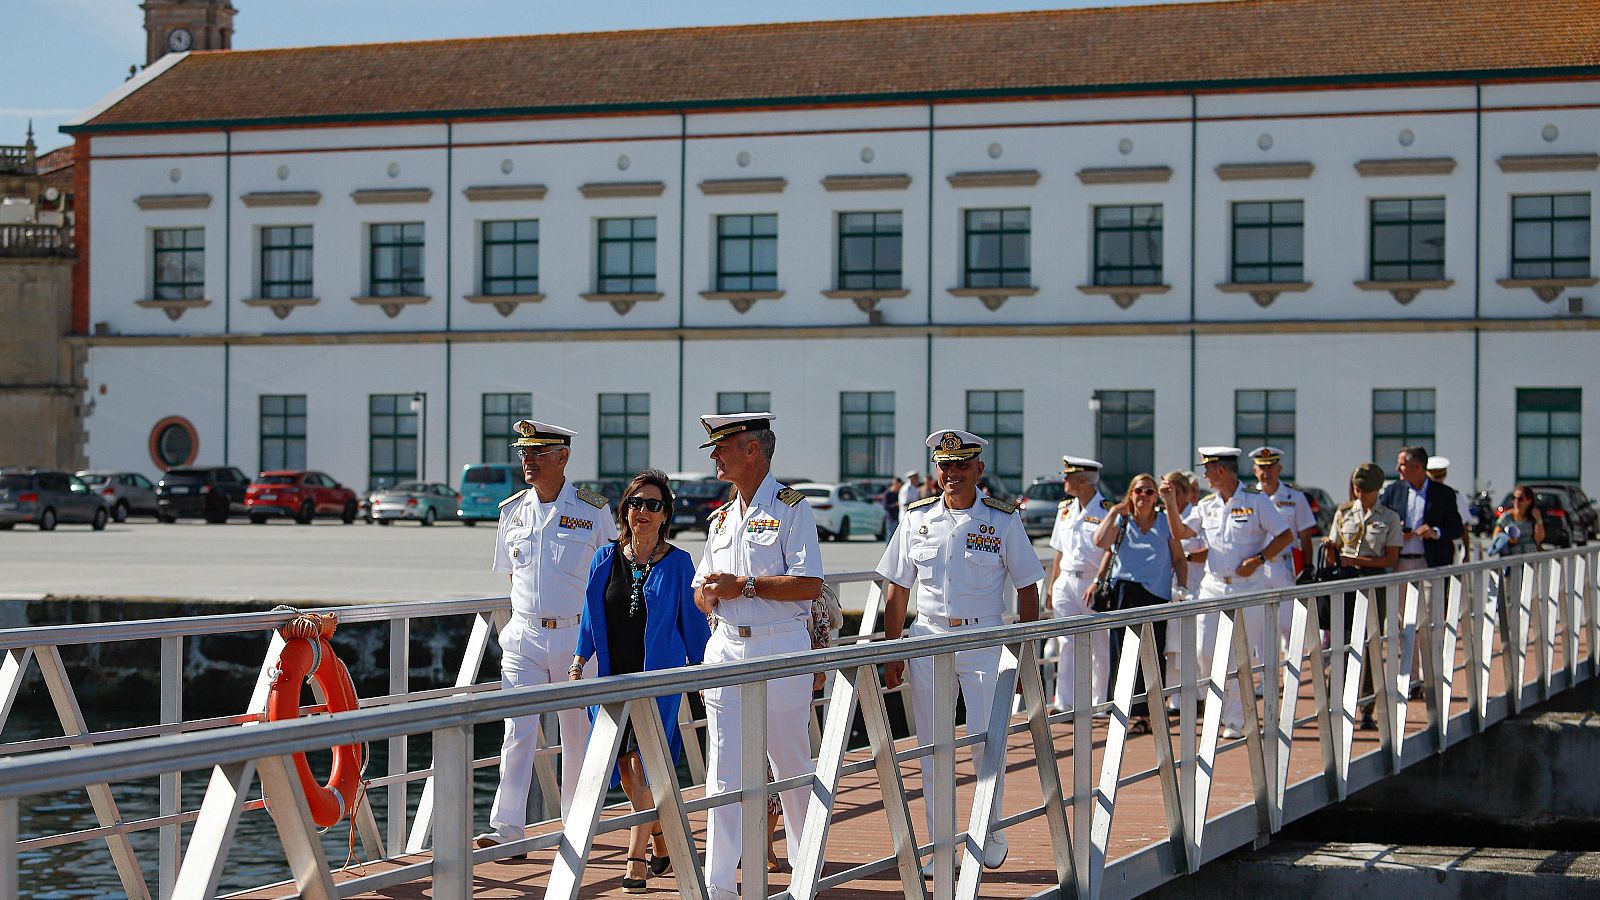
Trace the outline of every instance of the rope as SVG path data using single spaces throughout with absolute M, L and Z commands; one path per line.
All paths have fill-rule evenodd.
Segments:
M 291 612 L 296 615 L 277 630 L 284 641 L 298 638 L 314 641 L 318 637 L 331 638 L 337 627 L 337 613 L 318 614 L 302 612 L 294 607 L 286 605 L 280 605 L 274 608 L 273 612 Z

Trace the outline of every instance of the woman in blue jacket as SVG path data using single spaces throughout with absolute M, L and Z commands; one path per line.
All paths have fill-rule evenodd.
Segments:
M 710 634 L 709 623 L 693 602 L 692 580 L 696 565 L 688 553 L 666 542 L 674 498 L 665 473 L 647 468 L 629 483 L 620 502 L 619 540 L 598 550 L 592 560 L 576 654 L 569 672 L 570 680 L 581 680 L 584 664 L 591 655 L 596 658 L 598 676 L 616 675 L 700 664 Z M 629 893 L 645 893 L 649 876 L 664 874 L 671 866 L 658 825 L 643 824 L 631 829 L 627 871 L 622 884 Z M 631 720 L 625 728 L 611 785 L 621 784 L 636 812 L 654 807 L 639 754 L 639 747 Z M 676 726 L 679 694 L 660 696 L 657 703 L 674 764 L 680 751 L 680 734 Z M 656 839 L 646 858 L 646 846 L 652 836 Z

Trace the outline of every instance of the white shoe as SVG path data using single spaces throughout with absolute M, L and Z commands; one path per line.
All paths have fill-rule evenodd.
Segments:
M 999 868 L 1007 858 L 1008 852 L 1008 844 L 1004 835 L 997 833 L 990 835 L 987 843 L 984 849 L 983 862 L 984 867 L 991 870 Z
M 525 829 L 497 826 L 494 831 L 484 833 L 474 837 L 474 846 L 479 849 L 484 849 L 522 839 L 525 835 Z M 526 858 L 526 853 L 522 853 L 509 858 Z
M 1219 736 L 1223 739 L 1238 739 L 1244 736 L 1240 728 L 1230 725 L 1222 725 Z
M 932 878 L 934 875 L 934 859 L 931 854 L 921 867 L 920 873 L 923 878 Z M 958 873 L 963 855 L 958 853 L 955 859 L 955 868 Z M 1002 856 L 1002 862 L 1004 857 Z

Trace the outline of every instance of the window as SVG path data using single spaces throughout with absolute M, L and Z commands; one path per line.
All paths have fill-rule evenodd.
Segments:
M 1515 196 L 1512 201 L 1512 278 L 1560 278 L 1587 277 L 1590 269 L 1590 194 L 1585 194 Z
M 838 288 L 842 290 L 896 290 L 902 287 L 902 214 L 898 212 L 859 212 L 839 214 Z
M 514 425 L 518 421 L 532 416 L 532 399 L 529 393 L 484 393 L 482 397 L 481 432 L 481 461 L 487 463 L 514 463 L 510 445 L 515 438 Z
M 987 209 L 965 211 L 964 286 L 970 288 L 1006 286 L 1027 287 L 1031 281 L 1030 263 L 1031 213 L 1029 209 Z
M 1304 226 L 1303 201 L 1279 201 L 1275 202 L 1241 202 L 1233 204 L 1233 249 L 1232 282 L 1237 283 L 1277 283 L 1300 282 L 1304 281 Z
M 1294 476 L 1296 392 L 1292 390 L 1237 390 L 1236 395 L 1235 429 L 1237 445 L 1247 453 L 1255 447 L 1269 444 L 1284 450 L 1280 478 L 1291 482 Z
M 893 392 L 847 392 L 840 394 L 840 480 L 890 477 L 894 470 L 894 426 L 895 396 Z
M 1516 467 L 1518 480 L 1549 479 L 1579 481 L 1581 474 L 1581 388 L 1522 388 L 1517 390 L 1517 452 Z
M 512 221 L 486 221 L 482 223 L 482 274 L 481 293 L 485 295 L 526 295 L 539 293 L 539 220 L 516 220 Z
M 1371 254 L 1370 277 L 1372 281 L 1420 281 L 1444 279 L 1445 216 L 1445 198 L 1375 200 L 1371 201 Z
M 261 228 L 259 297 L 269 299 L 312 298 L 312 226 L 271 226 Z
M 283 469 L 303 469 L 306 465 L 306 395 L 261 395 L 260 400 L 259 464 L 262 470 Z
M 718 392 L 717 397 L 717 411 L 718 415 L 751 412 L 771 412 L 771 392 Z
M 1012 484 L 1020 484 L 1023 472 L 1023 390 L 968 390 L 967 395 L 967 430 L 989 440 L 991 444 L 984 452 L 988 470 Z
M 656 220 L 652 217 L 604 219 L 599 221 L 598 242 L 598 266 L 597 289 L 599 293 L 654 293 L 656 289 Z
M 717 291 L 772 291 L 777 289 L 777 215 L 723 215 L 717 217 Z
M 1373 394 L 1372 452 L 1374 460 L 1392 476 L 1398 476 L 1394 467 L 1399 450 L 1407 446 L 1433 447 L 1435 443 L 1435 389 L 1374 389 Z
M 1113 498 L 1122 496 L 1133 475 L 1143 472 L 1154 473 L 1154 424 L 1155 392 L 1146 390 L 1107 390 L 1097 392 L 1099 411 L 1097 416 L 1098 458 L 1103 464 L 1101 475 L 1102 493 Z
M 647 466 L 649 457 L 649 395 L 644 393 L 604 393 L 599 395 L 599 478 L 629 479 Z
M 1095 260 L 1094 283 L 1100 286 L 1162 284 L 1163 208 L 1159 205 L 1097 207 L 1094 212 L 1095 240 Z
M 418 413 L 411 408 L 414 394 L 401 394 L 369 395 L 369 487 L 374 489 L 417 478 L 418 450 Z
M 204 254 L 203 229 L 197 228 L 178 229 L 155 229 L 154 234 L 154 262 L 153 297 L 158 300 L 204 299 Z
M 423 292 L 423 241 L 424 227 L 422 223 L 404 223 L 400 224 L 375 224 L 370 226 L 369 295 L 377 297 L 394 296 L 421 296 Z
M 148 453 L 158 468 L 164 471 L 177 466 L 186 466 L 193 462 L 198 453 L 199 437 L 194 425 L 183 417 L 169 416 L 157 422 L 151 431 L 148 441 Z

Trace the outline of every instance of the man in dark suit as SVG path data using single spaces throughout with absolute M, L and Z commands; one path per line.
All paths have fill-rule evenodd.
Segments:
M 1454 490 L 1442 483 L 1430 481 L 1425 467 L 1430 454 L 1424 447 L 1403 447 L 1398 453 L 1397 468 L 1400 478 L 1381 493 L 1380 501 L 1399 515 L 1403 528 L 1399 563 L 1393 571 L 1402 572 L 1449 565 L 1453 562 L 1455 544 L 1464 532 Z M 1403 626 L 1400 651 L 1401 667 L 1414 674 L 1419 674 L 1413 659 L 1416 630 L 1414 626 Z M 1439 616 L 1432 601 L 1431 584 L 1423 584 L 1424 609 L 1418 609 L 1418 616 L 1437 621 Z M 1412 698 L 1420 697 L 1420 682 L 1414 682 L 1410 691 Z

